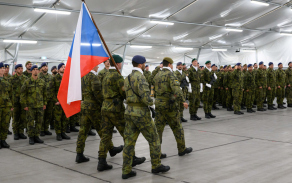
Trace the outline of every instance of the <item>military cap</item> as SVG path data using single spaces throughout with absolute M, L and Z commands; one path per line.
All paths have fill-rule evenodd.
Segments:
M 289 66 L 292 62 L 289 62 L 288 65 Z
M 246 67 L 252 67 L 254 65 L 250 64 Z
M 210 67 L 217 66 L 215 64 L 211 64 L 213 65 Z
M 258 64 L 261 65 L 265 63 L 262 61 Z
M 173 64 L 173 60 L 169 57 L 166 57 L 162 60 L 165 61 L 166 61 L 170 63 L 171 64 Z
M 38 67 L 38 70 L 42 69 L 40 68 L 42 67 Z
M 15 66 L 15 70 L 16 69 L 20 67 L 23 67 L 22 64 L 18 64 Z
M 117 55 L 112 55 L 113 59 L 114 59 L 115 63 L 122 63 L 123 62 L 123 58 L 121 56 Z M 110 58 L 110 60 L 111 60 L 111 59 Z
M 200 68 L 203 68 L 205 66 L 200 66 Z
M 228 67 L 231 67 L 231 65 L 228 65 Z
M 278 66 L 282 64 L 281 62 L 277 64 L 279 65 Z
M 268 66 L 269 64 L 269 66 L 274 64 L 272 63 L 274 62 L 269 62 Z
M 186 65 L 184 62 L 182 65 Z
M 224 67 L 222 66 L 220 66 L 220 69 Z
M 134 62 L 138 64 L 144 64 L 146 62 L 146 58 L 143 56 L 137 55 L 133 57 L 132 60 Z
M 55 67 L 54 65 L 51 69 L 51 71 L 58 68 L 56 66 Z
M 178 62 L 177 65 L 178 66 L 182 65 L 182 62 Z
M 147 64 L 145 67 L 149 67 Z
M 25 65 L 26 67 L 30 62 L 31 64 L 31 61 L 27 61 Z
M 226 64 L 223 68 L 225 69 L 227 66 Z
M 233 69 L 235 66 L 232 66 Z
M 33 65 L 30 70 L 31 71 L 36 68 L 38 68 L 37 65 Z
M 237 63 L 236 66 L 240 66 L 241 64 L 242 63 Z
M 198 59 L 195 58 L 191 60 L 193 61 L 192 62 Z
M 159 63 L 162 64 L 163 64 L 163 62 Z
M 45 63 L 42 63 L 40 67 L 43 68 L 41 67 L 47 66 L 47 63 L 43 62 Z
M 0 66 L 0 68 L 4 67 L 4 65 L 1 61 Z
M 205 64 L 207 64 L 211 63 L 211 61 L 206 61 Z
M 64 65 L 66 65 L 64 63 L 60 63 L 58 66 L 58 70 Z
M 4 66 L 5 68 L 9 68 L 9 64 L 5 64 Z

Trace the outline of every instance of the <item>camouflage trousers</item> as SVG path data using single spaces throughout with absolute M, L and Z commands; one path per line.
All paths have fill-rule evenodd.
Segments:
M 11 114 L 11 108 L 9 107 L 4 107 L 2 108 L 1 106 L 0 111 L 0 140 L 6 140 L 7 136 L 7 134 L 10 122 Z
M 220 93 L 220 89 L 216 88 L 214 88 L 214 95 L 213 100 L 213 104 L 217 104 L 215 103 L 217 102 L 221 103 L 218 101 L 220 101 L 219 97 L 220 95 L 219 91 Z
M 271 90 L 266 89 L 268 90 L 266 91 L 267 93 L 267 101 L 268 105 L 273 105 L 273 102 L 275 98 L 276 92 L 276 88 L 275 87 L 271 88 Z
M 49 100 L 47 103 L 46 108 L 44 112 L 44 119 L 42 124 L 41 131 L 49 131 L 49 126 L 53 119 L 53 112 L 54 104 L 52 100 Z
M 109 112 L 103 111 L 101 112 L 102 118 L 101 127 L 102 131 L 102 135 L 99 147 L 99 157 L 102 158 L 106 158 L 107 156 L 107 152 L 110 150 L 112 137 L 114 126 L 119 131 L 120 135 L 124 138 L 124 131 L 125 125 L 124 112 Z
M 26 114 L 27 118 L 27 127 L 28 131 L 27 132 L 29 137 L 32 137 L 39 136 L 41 128 L 41 126 L 43 122 L 44 111 L 43 108 L 29 108 L 29 109 Z
M 88 133 L 92 126 L 95 128 L 100 137 L 101 138 L 102 138 L 101 123 L 101 110 L 100 108 L 96 110 L 85 109 L 81 109 L 80 115 L 81 114 L 80 126 L 80 130 L 78 135 L 76 151 L 78 153 L 83 153 L 84 151 L 85 146 L 85 142 L 87 138 Z M 113 148 L 113 144 L 111 140 L 110 141 L 109 150 Z
M 286 88 L 287 96 L 286 94 L 287 102 L 288 104 L 292 104 L 292 87 L 288 87 Z
M 150 149 L 150 155 L 151 159 L 152 169 L 154 169 L 160 166 L 161 164 L 160 156 L 161 154 L 161 146 L 160 141 L 156 127 L 150 115 L 141 117 L 128 115 L 125 114 L 125 118 L 126 124 L 124 132 L 124 137 L 125 145 L 123 151 L 123 174 L 127 174 L 131 172 L 132 168 L 132 161 L 133 161 L 135 145 L 138 137 L 140 133 L 141 132 L 144 137 L 148 142 Z
M 257 106 L 258 109 L 263 108 L 263 103 L 265 99 L 265 89 L 263 88 L 259 89 L 261 88 L 257 88 L 256 90 L 256 94 Z
M 179 117 L 182 118 L 183 116 L 184 107 L 183 102 L 180 102 L 179 105 Z
M 200 88 L 198 88 L 192 87 L 192 93 L 189 94 L 189 113 L 192 115 L 198 114 L 197 113 L 200 103 Z
M 159 135 L 160 140 L 160 144 L 162 144 L 162 135 L 167 121 L 175 137 L 177 144 L 177 148 L 179 153 L 184 151 L 186 149 L 185 144 L 184 130 L 180 122 L 179 116 L 179 112 L 177 110 L 171 111 L 171 112 L 165 109 L 160 109 L 156 108 L 155 124 Z
M 243 94 L 243 93 L 242 89 L 232 89 L 233 103 L 234 111 L 240 111 L 241 109 L 241 105 Z
M 210 88 L 212 89 L 205 89 L 208 87 L 205 87 L 203 93 L 203 100 L 204 106 L 203 106 L 205 114 L 206 113 L 211 113 L 213 102 L 214 93 L 214 89 Z
M 188 87 L 184 87 L 182 88 L 183 94 L 184 96 L 186 100 L 187 100 L 189 96 L 188 91 Z
M 223 107 L 224 106 L 226 106 L 226 92 L 225 88 L 224 88 L 220 90 L 221 99 Z
M 254 91 L 252 90 L 250 90 L 247 92 L 246 93 L 245 101 L 246 99 L 245 104 L 247 108 L 248 109 L 252 109 L 253 103 L 254 99 L 253 101 Z
M 64 133 L 66 132 L 67 124 L 68 126 L 68 121 L 69 121 L 64 112 L 61 106 L 62 105 L 55 105 L 54 108 L 54 114 L 55 122 L 54 126 L 56 134 L 59 134 L 63 132 Z
M 232 89 L 230 88 L 229 87 L 227 91 L 226 89 L 226 106 L 228 107 L 232 107 L 233 102 L 232 93 Z
M 285 88 L 283 87 L 280 88 L 277 88 L 276 92 L 277 96 L 277 102 L 278 106 L 280 103 L 282 106 L 285 95 Z
M 244 106 L 245 105 L 246 97 L 246 91 L 243 91 L 242 100 L 241 101 L 241 105 Z
M 13 115 L 13 119 L 12 123 L 13 131 L 14 134 L 23 133 L 24 133 L 24 128 L 28 127 L 27 126 L 26 111 L 25 112 L 23 105 L 22 107 L 20 103 L 16 103 L 15 105 L 14 103 Z
M 68 125 L 73 128 L 74 127 L 76 126 L 76 123 L 80 123 L 80 117 L 81 119 L 80 114 L 80 112 L 70 117 L 69 118 L 69 124 Z

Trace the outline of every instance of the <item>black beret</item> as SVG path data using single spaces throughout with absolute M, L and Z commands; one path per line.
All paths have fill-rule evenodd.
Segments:
M 121 56 L 117 55 L 112 55 L 113 59 L 114 59 L 115 63 L 122 63 L 123 62 L 123 58 Z
M 54 65 L 51 69 L 51 71 L 58 68 L 56 66 L 55 67 Z
M 60 63 L 58 66 L 58 70 L 64 65 L 66 65 L 64 63 Z
M 21 64 L 17 64 L 15 67 L 15 69 L 20 68 L 18 67 L 23 67 L 23 65 Z
M 133 57 L 132 60 L 134 62 L 138 64 L 144 64 L 146 62 L 146 58 L 143 56 L 137 55 Z
M 47 66 L 47 63 L 43 62 L 45 63 L 42 63 L 40 67 L 43 68 L 41 67 Z
M 38 68 L 37 65 L 33 65 L 30 70 L 31 72 L 34 68 Z

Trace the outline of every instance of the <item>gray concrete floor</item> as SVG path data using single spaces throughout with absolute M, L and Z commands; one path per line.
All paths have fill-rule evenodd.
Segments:
M 99 172 L 96 170 L 99 144 L 100 140 L 99 136 L 92 137 L 88 137 L 84 154 L 90 158 L 90 162 L 79 164 L 75 164 L 75 155 L 76 141 L 78 133 L 70 133 L 71 140 L 59 142 L 55 140 L 55 135 L 42 138 L 46 143 L 39 145 L 29 145 L 27 140 L 14 141 L 13 136 L 9 136 L 7 141 L 11 147 L 10 149 L 0 149 L 0 183 L 29 183 L 40 182 L 45 183 L 82 182 L 86 183 L 119 182 L 134 182 L 132 183 L 145 182 L 161 183 L 214 182 L 242 183 L 251 182 L 259 183 L 276 182 L 283 183 L 292 181 L 292 118 L 291 108 L 283 110 L 260 112 L 238 116 L 221 108 L 212 113 L 217 116 L 215 119 L 204 119 L 203 109 L 199 109 L 199 115 L 203 119 L 199 121 L 189 121 L 188 109 L 184 111 L 184 115 L 188 122 L 183 124 L 185 134 L 186 146 L 193 147 L 194 152 L 183 157 L 178 157 L 175 139 L 170 128 L 166 126 L 163 136 L 162 152 L 167 153 L 168 158 L 162 160 L 162 164 L 171 166 L 171 170 L 167 173 L 156 175 L 151 174 L 151 167 L 148 142 L 140 134 L 136 147 L 136 156 L 143 156 L 147 159 L 145 163 L 134 168 L 137 173 L 136 177 L 126 180 L 121 179 L 122 154 L 118 154 L 115 158 L 108 157 L 108 163 L 113 165 L 113 169 L 105 172 Z M 124 142 L 119 134 L 114 134 L 113 139 L 114 145 L 120 145 Z

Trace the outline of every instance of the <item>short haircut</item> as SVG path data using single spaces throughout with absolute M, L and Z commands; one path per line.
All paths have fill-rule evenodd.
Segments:
M 132 61 L 133 68 L 134 67 L 138 67 L 139 64 L 135 62 Z
M 168 61 L 164 60 L 163 61 L 163 67 L 168 67 L 168 66 L 170 63 Z

